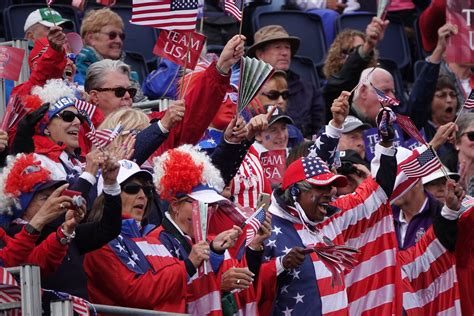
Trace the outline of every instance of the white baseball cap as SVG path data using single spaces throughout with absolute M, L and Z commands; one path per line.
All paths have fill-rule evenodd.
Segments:
M 117 181 L 119 185 L 123 183 L 127 180 L 133 176 L 139 175 L 151 182 L 153 179 L 153 175 L 148 171 L 140 168 L 135 162 L 128 160 L 119 160 L 120 168 L 117 178 Z M 98 178 L 97 190 L 99 196 L 102 192 L 103 188 L 103 179 L 102 175 Z
M 72 21 L 68 19 L 64 19 L 56 10 L 47 8 L 42 8 L 34 11 L 29 14 L 25 22 L 24 27 L 25 32 L 32 26 L 37 23 L 39 23 L 47 27 L 51 27 L 55 25 L 63 25 L 67 27 L 73 29 L 74 25 Z

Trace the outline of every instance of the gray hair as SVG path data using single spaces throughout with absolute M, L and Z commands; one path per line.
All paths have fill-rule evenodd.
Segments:
M 470 112 L 468 113 L 463 113 L 457 122 L 458 130 L 456 133 L 456 139 L 459 139 L 463 134 L 469 127 L 474 125 L 474 112 Z
M 103 78 L 106 72 L 111 71 L 115 71 L 123 74 L 129 76 L 131 71 L 129 66 L 123 62 L 119 60 L 104 59 L 94 63 L 88 68 L 86 76 L 85 83 L 84 87 L 86 92 L 90 92 L 90 91 L 101 87 L 103 83 Z
M 373 76 L 377 73 L 383 73 L 391 76 L 393 81 L 393 77 L 390 72 L 389 72 L 385 69 L 378 67 L 371 67 L 364 69 L 361 73 L 359 80 L 359 85 L 362 85 L 369 86 L 372 81 Z M 353 99 L 354 101 L 358 99 L 359 97 L 360 91 L 359 93 L 360 87 L 354 91 L 354 95 Z
M 291 189 L 294 185 L 298 188 L 300 192 L 306 192 L 311 190 L 312 189 L 312 185 L 306 181 L 302 180 L 302 181 L 296 183 L 290 186 L 284 191 L 283 196 L 283 200 L 285 204 L 293 206 L 294 205 L 294 201 L 293 197 L 291 193 Z

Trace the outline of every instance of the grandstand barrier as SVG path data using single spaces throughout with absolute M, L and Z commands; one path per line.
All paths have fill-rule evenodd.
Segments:
M 0 42 L 0 46 L 6 46 L 24 49 L 25 53 L 23 60 L 22 66 L 19 77 L 19 80 L 14 83 L 15 86 L 26 81 L 29 77 L 30 71 L 28 63 L 28 40 L 11 40 L 13 41 Z M 0 79 L 0 117 L 3 117 L 4 115 L 7 100 L 6 99 L 6 94 L 5 79 Z
M 22 316 L 36 316 L 42 314 L 41 291 L 41 286 L 40 271 L 39 267 L 30 265 L 24 265 L 19 267 L 5 268 L 9 273 L 20 276 L 19 283 L 21 287 L 21 301 L 0 304 L 0 315 L 9 315 L 9 311 L 20 308 Z M 149 315 L 160 316 L 168 316 L 187 315 L 189 314 L 170 313 L 166 312 L 149 310 L 107 305 L 93 304 L 89 304 L 89 310 L 93 313 L 104 313 L 116 315 L 124 315 L 145 316 Z M 50 303 L 51 312 L 50 316 L 74 316 L 71 300 L 58 300 Z
M 132 107 L 135 108 L 140 109 L 145 111 L 145 113 L 149 112 L 153 109 L 158 109 L 158 111 L 162 111 L 166 110 L 169 106 L 170 102 L 174 100 L 168 99 L 157 99 L 159 100 L 148 101 L 136 103 L 133 103 Z

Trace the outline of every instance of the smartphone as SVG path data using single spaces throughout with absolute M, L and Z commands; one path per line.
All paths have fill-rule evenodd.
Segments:
M 263 204 L 263 207 L 267 212 L 271 202 L 271 195 L 266 193 L 261 193 L 259 196 L 257 204 L 257 209 L 259 209 Z
M 65 189 L 62 193 L 61 195 L 66 196 L 68 196 L 72 198 L 75 196 L 81 196 L 82 194 L 82 193 L 78 191 Z

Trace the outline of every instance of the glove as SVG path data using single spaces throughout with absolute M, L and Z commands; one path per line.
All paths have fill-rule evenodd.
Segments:
M 379 112 L 376 118 L 376 122 L 378 130 L 379 135 L 384 142 L 392 142 L 395 136 L 395 132 L 392 124 L 396 121 L 396 116 L 394 112 L 388 107 L 383 107 Z
M 12 144 L 11 152 L 10 153 L 15 155 L 18 153 L 30 153 L 34 152 L 34 146 L 33 137 L 35 133 L 35 127 L 41 120 L 49 109 L 50 103 L 44 103 L 41 107 L 34 111 L 29 113 L 19 121 L 16 134 Z

